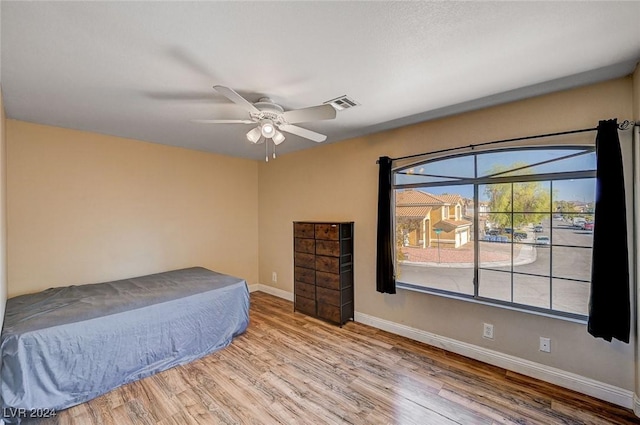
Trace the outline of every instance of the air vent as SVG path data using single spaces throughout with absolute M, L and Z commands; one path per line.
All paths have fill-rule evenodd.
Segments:
M 339 111 L 350 108 L 360 105 L 359 103 L 345 95 L 344 95 L 337 98 L 324 102 L 324 104 L 331 104 L 335 109 Z

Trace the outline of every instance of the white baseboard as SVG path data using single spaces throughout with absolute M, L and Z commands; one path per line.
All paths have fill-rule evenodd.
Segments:
M 524 359 L 456 340 L 393 322 L 363 313 L 355 312 L 355 321 L 398 335 L 405 337 L 502 368 L 569 389 L 627 408 L 633 409 L 636 415 L 640 417 L 640 399 L 631 391 L 562 370 Z M 258 290 L 293 302 L 293 293 L 262 284 L 252 285 Z

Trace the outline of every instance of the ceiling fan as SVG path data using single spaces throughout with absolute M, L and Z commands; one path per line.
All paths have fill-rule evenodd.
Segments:
M 255 103 L 251 103 L 232 89 L 221 85 L 212 86 L 218 92 L 247 111 L 248 119 L 225 119 L 191 120 L 194 122 L 220 124 L 258 124 L 245 135 L 250 142 L 257 144 L 269 139 L 273 141 L 274 145 L 278 145 L 284 141 L 285 137 L 282 132 L 290 133 L 317 142 L 322 142 L 326 140 L 327 136 L 298 126 L 293 124 L 323 120 L 333 119 L 337 116 L 335 108 L 329 104 L 325 104 L 304 108 L 286 111 L 283 107 L 275 103 L 270 99 L 265 97 L 261 98 Z

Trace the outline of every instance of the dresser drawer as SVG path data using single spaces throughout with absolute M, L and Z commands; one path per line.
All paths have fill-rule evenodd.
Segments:
M 299 238 L 309 238 L 314 239 L 314 223 L 294 223 L 294 237 Z
M 299 282 L 295 282 L 295 288 L 294 288 L 296 296 L 300 296 L 305 298 L 314 299 L 316 298 L 316 289 L 315 285 L 306 283 Z
M 341 323 L 341 307 L 332 305 L 318 302 L 317 307 L 317 315 L 322 318 L 331 321 L 335 323 Z
M 299 296 L 295 296 L 295 310 L 311 315 L 316 315 L 316 304 L 315 300 L 306 298 Z
M 315 253 L 319 255 L 338 257 L 341 255 L 340 249 L 340 245 L 339 241 L 335 240 L 317 240 L 315 248 Z
M 339 240 L 339 225 L 335 224 L 315 224 L 315 238 L 325 240 Z
M 317 287 L 316 294 L 316 301 L 319 303 L 328 304 L 336 306 L 341 306 L 340 291 L 321 287 Z
M 301 282 L 311 284 L 315 284 L 315 274 L 314 270 L 306 268 L 298 267 L 294 267 L 294 281 Z
M 294 241 L 294 252 L 300 252 L 314 254 L 315 252 L 315 239 L 295 238 Z
M 317 271 L 315 275 L 315 281 L 316 285 L 322 287 L 336 290 L 340 288 L 340 276 L 339 274 L 323 272 Z
M 294 263 L 296 267 L 301 267 L 305 268 L 314 269 L 315 267 L 315 255 L 306 253 L 294 252 Z
M 340 263 L 338 257 L 332 257 L 316 255 L 315 262 L 315 268 L 317 271 L 321 271 L 335 273 L 340 273 Z

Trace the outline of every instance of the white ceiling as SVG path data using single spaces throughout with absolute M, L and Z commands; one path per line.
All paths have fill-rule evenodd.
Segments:
M 336 120 L 298 124 L 303 127 L 328 135 L 327 143 L 473 109 L 631 74 L 640 59 L 640 2 L 410 2 L 400 1 L 198 2 L 176 1 L 150 2 L 28 2 L 1 1 L 1 82 L 6 115 L 10 118 L 255 159 L 264 158 L 264 145 L 253 145 L 244 138 L 251 126 L 236 124 L 197 124 L 191 119 L 246 118 L 244 110 L 216 92 L 212 85 L 227 85 L 253 101 L 266 95 L 288 110 L 317 105 L 346 94 L 362 105 L 338 113 Z M 312 142 L 290 134 L 278 148 L 280 154 L 317 145 Z

